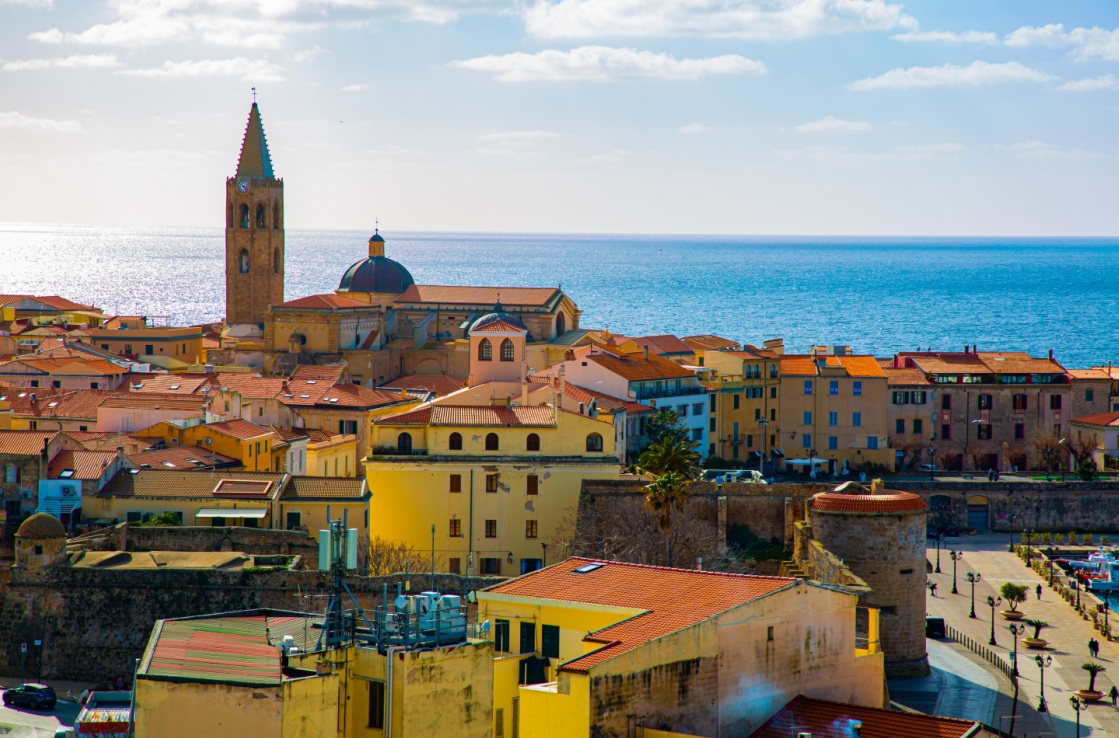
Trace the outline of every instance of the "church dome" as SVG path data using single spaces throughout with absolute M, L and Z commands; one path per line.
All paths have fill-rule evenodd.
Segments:
M 16 533 L 16 537 L 29 538 L 65 538 L 67 534 L 65 528 L 57 518 L 46 513 L 37 513 L 27 518 L 20 526 Z
M 351 265 L 343 274 L 337 292 L 380 293 L 401 294 L 414 283 L 412 276 L 403 265 L 384 256 L 384 239 L 376 231 L 369 241 L 369 257 Z
M 485 314 L 473 322 L 470 327 L 471 332 L 488 329 L 493 330 L 522 330 L 527 332 L 527 327 L 519 318 L 504 311 L 503 307 L 499 301 L 495 306 L 493 312 Z

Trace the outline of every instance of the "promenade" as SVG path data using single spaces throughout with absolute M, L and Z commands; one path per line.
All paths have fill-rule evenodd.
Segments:
M 1015 736 L 1031 738 L 1076 738 L 1076 713 L 1069 701 L 1075 690 L 1088 688 L 1089 676 L 1080 664 L 1094 659 L 1108 669 L 1097 677 L 1096 689 L 1106 694 L 1119 680 L 1119 644 L 1107 642 L 1083 619 L 1016 555 L 1007 551 L 1008 535 L 983 535 L 944 539 L 940 553 L 941 574 L 928 574 L 929 580 L 937 584 L 936 596 L 927 596 L 927 614 L 945 618 L 945 624 L 1009 664 L 1015 641 L 999 611 L 1009 609 L 1005 603 L 994 609 L 996 646 L 990 646 L 992 609 L 986 602 L 988 595 L 997 596 L 1003 582 L 1023 583 L 1029 587 L 1029 599 L 1018 608 L 1028 617 L 1043 620 L 1051 625 L 1040 634 L 1050 643 L 1044 651 L 1027 649 L 1019 643 L 1019 700 Z M 1081 737 L 1119 736 L 1119 712 L 1108 700 L 1086 708 L 1080 715 Z M 1011 683 L 992 665 L 989 670 L 997 678 L 1001 695 L 990 724 L 1005 731 L 1009 726 L 1010 707 L 1006 700 Z M 1052 666 L 1044 671 L 1044 690 L 1049 713 L 1036 712 L 1041 685 L 1035 655 L 1052 656 Z M 970 618 L 972 585 L 966 579 L 967 572 L 978 572 L 982 578 L 974 587 L 976 619 Z M 956 564 L 957 595 L 952 595 L 953 563 L 947 551 L 960 550 L 964 557 Z M 1089 659 L 1087 645 L 1093 636 L 1102 642 L 1099 658 Z M 927 555 L 935 568 L 937 553 L 933 540 Z M 1044 585 L 1040 602 L 1034 591 L 1038 583 Z M 976 714 L 972 719 L 985 719 Z

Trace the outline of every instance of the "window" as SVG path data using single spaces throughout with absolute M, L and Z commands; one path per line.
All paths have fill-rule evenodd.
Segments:
M 500 576 L 501 572 L 501 558 L 482 558 L 482 573 L 486 575 Z
M 914 419 L 912 422 L 912 430 L 913 434 L 918 435 L 922 434 L 923 430 L 923 423 L 922 419 Z
M 829 414 L 829 418 L 828 422 L 829 426 L 838 426 L 838 412 L 832 410 Z
M 462 434 L 455 432 L 449 435 L 448 446 L 450 450 L 463 450 L 463 443 Z
M 527 475 L 526 482 L 526 495 L 539 495 L 539 478 L 536 474 Z
M 992 425 L 988 423 L 981 423 L 977 425 L 977 438 L 980 440 L 990 440 L 992 437 Z
M 1022 412 L 1026 410 L 1028 406 L 1027 395 L 1023 394 L 1015 394 L 1012 399 L 1012 407 L 1015 412 Z
M 803 425 L 812 425 L 812 411 L 803 411 Z
M 486 493 L 496 493 L 498 489 L 498 482 L 499 474 L 486 474 Z
M 838 436 L 829 436 L 828 441 L 828 450 L 838 450 Z
M 495 433 L 490 433 L 486 435 L 485 442 L 485 450 L 490 451 L 495 451 L 499 450 L 499 436 Z
M 877 436 L 867 436 L 867 446 L 868 450 L 877 450 L 879 446 L 878 445 L 879 440 Z
M 829 395 L 839 395 L 839 382 L 836 380 L 831 380 L 829 383 Z
M 1049 396 L 1049 408 L 1052 410 L 1057 410 L 1061 409 L 1062 405 L 1062 399 L 1061 395 L 1054 394 Z
M 736 394 L 732 398 L 732 409 L 737 410 L 740 408 L 740 395 Z
M 905 419 L 896 419 L 896 425 L 895 432 L 900 435 L 905 433 Z
M 140 523 L 143 518 L 143 513 L 136 511 L 126 511 L 126 522 L 131 524 L 134 523 Z
M 371 680 L 368 683 L 369 694 L 368 697 L 368 718 L 367 727 L 374 729 L 384 729 L 385 707 L 385 683 L 381 681 Z
M 774 626 L 767 626 L 767 641 L 771 642 L 775 640 L 774 637 Z
M 509 646 L 510 624 L 509 620 L 503 619 L 495 619 L 494 626 L 494 650 L 500 652 L 509 652 Z
M 812 438 L 811 434 L 804 434 L 802 437 L 802 447 L 806 449 L 811 449 L 812 445 Z
M 1085 402 L 1094 402 L 1094 389 L 1085 389 Z
M 494 519 L 487 519 L 485 522 L 485 538 L 497 538 L 497 521 Z
M 56 388 L 61 388 L 62 385 L 61 380 L 53 380 L 52 383 L 52 387 Z
M 714 432 L 716 431 L 716 418 L 713 417 L 709 419 L 709 431 Z
M 533 539 L 537 538 L 538 528 L 538 520 L 526 520 L 525 535 L 526 539 Z
M 753 435 L 751 434 L 747 434 L 746 437 L 746 447 L 748 448 L 752 448 L 753 446 Z
M 454 493 L 461 493 L 462 489 L 462 474 L 451 474 L 449 477 L 449 492 Z
M 703 431 L 700 427 L 696 429 L 691 429 L 691 441 L 701 442 L 703 438 Z
M 560 658 L 560 630 L 559 626 L 544 624 L 541 628 L 541 655 L 545 658 Z
M 713 413 L 717 411 L 717 399 L 716 395 L 712 394 L 709 398 L 709 410 Z
M 811 395 L 813 392 L 813 384 L 812 380 L 804 380 L 803 387 L 803 394 L 807 395 Z
M 761 420 L 761 415 L 762 411 L 761 408 L 755 408 L 754 411 L 754 420 L 757 421 Z
M 771 387 L 770 390 L 770 398 L 772 399 L 776 399 L 777 397 L 777 387 Z
M 688 405 L 680 405 L 675 407 L 675 411 L 676 411 L 680 418 L 686 418 L 688 415 Z
M 698 416 L 704 414 L 704 403 L 694 403 L 692 406 L 692 411 L 693 415 Z
M 777 417 L 776 419 L 777 410 L 775 408 L 770 410 L 770 421 L 776 421 Z
M 507 338 L 502 341 L 500 348 L 500 360 L 504 362 L 514 362 L 515 354 L 513 342 Z
M 412 439 L 410 433 L 405 432 L 398 434 L 397 447 L 398 453 L 401 454 L 410 455 L 412 451 Z
M 916 404 L 923 405 L 927 403 L 927 391 L 911 391 L 909 394 L 911 403 Z
M 892 394 L 892 404 L 899 405 L 909 404 L 909 393 L 906 391 L 894 391 Z
M 239 260 L 240 266 L 240 273 L 248 273 L 250 269 L 250 264 L 248 251 L 245 249 L 241 249 Z
M 289 512 L 286 513 L 286 529 L 290 531 L 298 530 L 301 525 L 301 512 Z
M 250 211 L 248 204 L 242 204 L 240 207 L 240 216 L 239 221 L 240 228 L 244 229 L 249 228 Z M 246 254 L 243 250 L 241 254 Z M 247 269 L 243 269 L 242 271 L 247 271 Z
M 942 440 L 951 440 L 951 428 L 950 424 L 941 424 L 941 431 L 940 435 Z
M 153 355 L 154 353 L 154 345 L 150 344 L 146 344 L 145 347 L 145 354 L 149 355 Z
M 853 382 L 852 389 L 854 395 L 858 396 L 862 395 L 862 382 L 857 380 Z
M 449 573 L 454 574 L 461 574 L 461 558 L 457 557 L 452 557 L 448 559 L 448 565 Z
M 861 412 L 852 412 L 852 426 L 859 427 L 861 426 Z
M 520 652 L 522 654 L 535 652 L 536 648 L 536 627 L 534 622 L 522 622 L 520 624 Z
M 734 422 L 732 426 L 733 430 L 732 431 L 732 436 L 733 440 L 737 441 L 739 437 L 739 422 Z
M 453 538 L 462 537 L 461 519 L 454 518 L 449 521 L 449 536 Z
M 273 274 L 279 274 L 281 270 L 280 254 L 279 249 L 275 249 L 273 255 Z
M 603 449 L 603 441 L 602 436 L 596 433 L 591 433 L 586 438 L 586 452 L 601 452 Z
M 739 448 L 737 445 L 733 445 L 731 451 L 732 449 L 732 459 L 738 459 L 739 457 Z
M 258 204 L 256 211 L 256 227 L 261 228 L 265 228 L 265 209 L 262 204 Z
M 339 433 L 355 435 L 357 434 L 357 420 L 339 420 Z
M 557 336 L 563 334 L 566 330 L 566 321 L 565 316 L 562 312 L 557 314 L 556 321 L 556 330 Z
M 950 394 L 942 394 L 942 410 L 951 410 L 951 399 L 952 399 Z
M 478 360 L 483 361 L 492 361 L 492 345 L 488 339 L 489 338 L 483 338 L 479 344 L 478 353 Z
M 534 433 L 530 433 L 527 437 L 526 442 L 526 450 L 538 452 L 540 451 L 540 438 L 538 434 Z
M 988 394 L 979 394 L 978 397 L 978 409 L 983 410 L 990 410 L 992 407 L 992 395 Z
M 520 561 L 520 573 L 523 575 L 540 569 L 544 566 L 542 560 L 538 558 L 522 558 Z
M 1025 425 L 1022 423 L 1014 423 L 1014 436 L 1015 440 L 1025 440 Z

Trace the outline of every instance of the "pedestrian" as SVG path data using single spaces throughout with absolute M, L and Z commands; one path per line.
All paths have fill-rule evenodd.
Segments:
M 1040 601 L 1042 593 L 1042 585 L 1039 583 L 1036 587 L 1036 595 L 1038 600 Z
M 1119 690 L 1114 684 L 1109 693 L 1109 695 L 1113 704 L 1113 707 L 1119 703 Z
M 933 597 L 936 597 L 937 588 L 938 584 L 934 582 L 930 584 L 929 588 L 931 593 Z

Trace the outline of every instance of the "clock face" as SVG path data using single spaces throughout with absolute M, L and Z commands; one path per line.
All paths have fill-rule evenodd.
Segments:
M 237 189 L 242 193 L 248 192 L 250 185 L 248 180 L 242 179 L 237 183 Z

